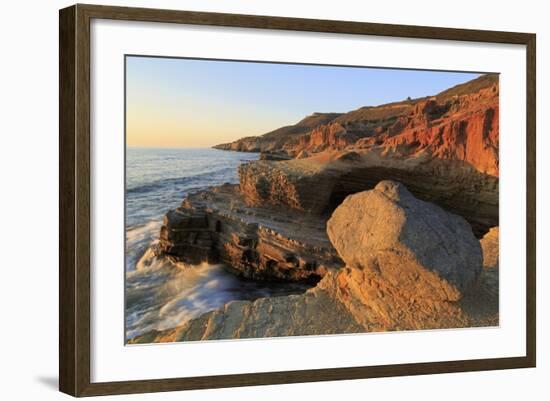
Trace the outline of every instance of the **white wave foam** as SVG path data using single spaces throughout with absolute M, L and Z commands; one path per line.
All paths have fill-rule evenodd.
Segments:
M 211 265 L 204 263 L 196 266 L 173 262 L 165 258 L 157 258 L 149 248 L 138 263 L 137 270 L 126 272 L 126 329 L 128 338 L 154 330 L 166 330 L 180 325 L 207 312 L 223 307 L 226 303 L 236 300 L 250 300 L 270 296 L 285 295 L 306 291 L 306 287 L 296 284 L 287 283 L 278 285 L 241 279 L 226 271 L 222 265 Z
M 161 221 L 154 220 L 148 222 L 143 225 L 136 226 L 131 228 L 127 229 L 126 234 L 126 240 L 128 245 L 143 241 L 144 240 L 148 240 L 154 236 L 154 234 L 158 234 L 161 226 Z
M 233 276 L 224 271 L 222 265 L 209 265 L 205 263 L 198 266 L 191 266 L 180 263 L 173 263 L 165 259 L 157 259 L 149 249 L 140 260 L 135 271 L 127 273 L 126 293 L 127 297 L 127 335 L 131 337 L 153 329 L 162 330 L 174 327 L 211 310 L 217 309 L 236 297 L 234 292 L 239 286 L 239 280 Z
M 151 245 L 158 241 L 158 234 L 162 225 L 160 221 L 153 220 L 142 225 L 127 229 L 126 234 L 126 271 L 132 271 L 138 268 L 138 264 L 143 260 L 144 253 L 149 252 Z

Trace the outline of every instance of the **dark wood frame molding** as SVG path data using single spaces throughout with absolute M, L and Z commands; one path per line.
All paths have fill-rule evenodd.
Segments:
M 59 18 L 60 69 L 59 74 L 60 95 L 59 112 L 60 135 L 59 196 L 60 235 L 59 240 L 60 269 L 59 304 L 59 390 L 74 396 L 84 396 L 165 391 L 353 379 L 410 375 L 534 367 L 536 363 L 536 319 L 535 222 L 536 190 L 535 186 L 536 78 L 536 34 L 352 22 L 166 10 L 88 5 L 79 4 L 60 10 Z M 518 357 L 324 369 L 149 380 L 90 383 L 90 94 L 90 22 L 92 18 L 268 29 L 400 37 L 517 44 L 526 46 L 527 86 L 527 243 L 526 277 L 527 291 L 526 357 Z

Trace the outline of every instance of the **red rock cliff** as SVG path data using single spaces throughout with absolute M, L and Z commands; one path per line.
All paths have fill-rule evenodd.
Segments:
M 330 113 L 317 113 L 306 118 L 294 126 L 284 127 L 262 136 L 245 138 L 216 148 L 232 150 L 279 152 L 284 155 L 300 158 L 328 150 L 348 150 L 359 149 L 376 151 L 386 156 L 401 159 L 419 156 L 430 159 L 452 160 L 466 163 L 481 173 L 499 177 L 499 88 L 498 75 L 489 74 L 449 89 L 432 97 L 404 101 L 372 107 L 363 107 L 344 114 Z
M 498 81 L 494 83 L 473 93 L 450 96 L 437 96 L 417 101 L 408 108 L 401 109 L 401 115 L 370 121 L 370 125 L 357 128 L 357 122 L 339 122 L 338 119 L 326 125 L 321 125 L 302 137 L 293 150 L 294 156 L 304 150 L 311 153 L 332 149 L 336 150 L 357 148 L 382 150 L 385 155 L 397 158 L 404 158 L 420 155 L 426 155 L 434 159 L 465 161 L 478 171 L 493 176 L 498 176 L 499 166 L 499 96 Z M 352 130 L 345 127 L 351 126 Z
M 463 161 L 471 165 L 480 172 L 494 176 L 498 176 L 499 168 L 499 116 L 498 83 L 476 93 L 453 98 L 443 102 L 433 99 L 419 102 L 409 116 L 407 123 L 400 132 L 394 135 L 387 131 L 381 138 L 381 145 L 398 156 L 409 156 L 422 152 L 428 152 L 434 158 L 448 160 L 456 160 Z
M 328 149 L 343 149 L 355 143 L 360 138 L 356 135 L 349 132 L 339 123 L 330 123 L 326 125 L 321 125 L 313 129 L 309 135 L 305 135 L 301 137 L 295 150 L 301 151 L 304 150 L 310 152 L 319 152 Z

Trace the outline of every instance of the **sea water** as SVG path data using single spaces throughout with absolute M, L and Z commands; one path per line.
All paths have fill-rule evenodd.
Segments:
M 259 154 L 224 151 L 213 149 L 168 149 L 128 148 L 126 154 L 126 271 L 134 271 L 138 260 L 144 253 L 151 241 L 158 237 L 163 217 L 168 210 L 177 208 L 188 193 L 227 183 L 238 183 L 237 167 L 241 163 L 257 159 Z
M 225 183 L 238 183 L 237 169 L 239 164 L 258 159 L 258 154 L 205 149 L 162 149 L 128 148 L 126 154 L 126 281 L 125 286 L 126 338 L 129 339 L 152 330 L 163 330 L 175 327 L 206 312 L 216 309 L 233 300 L 252 300 L 262 297 L 286 295 L 305 291 L 306 287 L 300 284 L 278 284 L 245 280 L 228 273 L 222 265 L 210 265 L 205 263 L 193 266 L 156 258 L 149 248 L 158 238 L 163 216 L 168 210 L 177 208 L 187 194 Z

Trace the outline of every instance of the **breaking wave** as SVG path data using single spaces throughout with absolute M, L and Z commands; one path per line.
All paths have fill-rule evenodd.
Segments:
M 209 149 L 144 149 L 130 148 L 127 152 L 126 231 L 126 264 L 125 305 L 126 337 L 129 339 L 152 330 L 163 330 L 178 326 L 206 312 L 216 309 L 233 300 L 251 300 L 263 297 L 301 293 L 310 287 L 299 284 L 275 284 L 241 279 L 226 271 L 222 265 L 203 264 L 195 266 L 155 257 L 152 248 L 158 239 L 163 216 L 168 210 L 177 208 L 187 193 L 227 182 L 238 183 L 237 166 L 244 162 L 257 159 L 257 154 L 221 151 Z
M 304 292 L 309 286 L 299 284 L 258 282 L 239 278 L 223 269 L 223 265 L 211 265 L 204 263 L 196 266 L 173 262 L 165 258 L 156 258 L 150 248 L 139 261 L 135 270 L 126 274 L 126 335 L 128 339 L 152 330 L 164 330 L 178 326 L 209 311 L 217 309 L 233 300 L 252 300 L 264 297 L 281 296 Z

